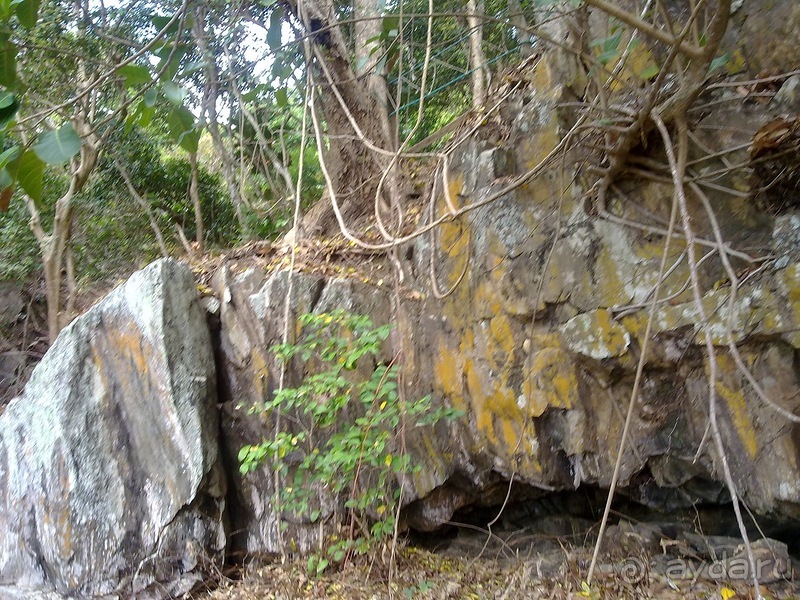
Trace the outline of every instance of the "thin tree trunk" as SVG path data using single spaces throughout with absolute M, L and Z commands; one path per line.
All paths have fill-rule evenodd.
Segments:
M 244 212 L 244 201 L 242 197 L 236 174 L 236 159 L 228 149 L 225 144 L 219 129 L 218 116 L 216 107 L 219 96 L 219 68 L 217 64 L 215 55 L 209 49 L 205 27 L 205 7 L 200 3 L 195 10 L 195 23 L 192 29 L 192 35 L 205 62 L 206 85 L 202 111 L 206 115 L 207 127 L 215 150 L 221 161 L 223 178 L 226 184 L 239 226 L 242 237 L 247 240 L 253 237 Z
M 238 103 L 239 109 L 244 117 L 253 128 L 255 135 L 261 150 L 269 161 L 272 167 L 280 176 L 285 187 L 283 197 L 290 198 L 295 196 L 295 186 L 290 172 L 285 164 L 271 148 L 265 136 L 261 126 L 253 112 L 247 107 L 236 80 L 232 77 L 231 82 L 231 89 Z M 231 54 L 226 47 L 226 56 L 232 65 Z M 264 171 L 267 176 L 266 165 Z
M 64 263 L 64 256 L 70 240 L 72 217 L 72 201 L 73 195 L 71 186 L 67 193 L 56 202 L 54 219 L 51 233 L 46 233 L 41 223 L 40 212 L 31 198 L 27 198 L 27 206 L 31 215 L 30 226 L 38 242 L 41 254 L 45 284 L 45 292 L 47 304 L 47 316 L 49 340 L 53 344 L 66 320 L 62 319 L 61 302 L 62 267 Z
M 101 142 L 87 124 L 83 115 L 79 115 L 73 118 L 73 124 L 82 141 L 79 157 L 71 160 L 72 174 L 69 187 L 66 193 L 56 201 L 53 223 L 50 233 L 46 232 L 42 224 L 40 211 L 33 200 L 27 196 L 26 202 L 30 217 L 30 227 L 38 243 L 42 259 L 46 291 L 48 330 L 50 342 L 54 342 L 63 327 L 71 316 L 68 311 L 62 314 L 61 300 L 62 269 L 66 267 L 65 258 L 71 239 L 74 197 L 84 186 L 97 162 Z
M 515 28 L 516 36 L 520 51 L 520 55 L 523 59 L 531 56 L 533 52 L 533 48 L 532 44 L 533 38 L 532 34 L 528 31 L 528 24 L 521 7 L 520 0 L 508 0 L 508 5 L 509 17 Z
M 205 235 L 203 218 L 200 198 L 199 193 L 199 174 L 197 162 L 197 153 L 192 151 L 189 155 L 189 159 L 191 170 L 191 175 L 189 189 L 189 195 L 193 203 L 195 218 L 197 252 L 201 257 L 205 251 L 204 235 Z
M 76 132 L 81 139 L 80 153 L 70 161 L 71 173 L 69 189 L 55 204 L 55 212 L 51 231 L 47 233 L 42 224 L 40 212 L 32 198 L 26 196 L 26 204 L 31 218 L 29 225 L 38 243 L 41 255 L 46 289 L 48 333 L 51 344 L 55 341 L 62 328 L 72 316 L 76 290 L 74 282 L 74 262 L 70 252 L 74 198 L 83 188 L 96 165 L 104 139 L 99 137 L 90 124 L 94 116 L 95 104 L 91 93 L 86 93 L 76 102 L 72 122 Z M 85 91 L 92 81 L 87 72 L 85 62 L 81 59 L 77 64 L 77 91 Z M 67 271 L 69 296 L 66 310 L 62 313 L 61 289 L 63 268 Z M 73 9 L 78 22 L 85 13 L 83 0 L 74 0 Z
M 134 186 L 130 177 L 127 171 L 119 162 L 115 160 L 115 166 L 123 179 L 132 197 L 145 213 L 148 218 L 150 226 L 153 231 L 162 255 L 165 258 L 170 256 L 169 252 L 166 246 L 164 238 L 149 204 L 138 192 Z
M 467 7 L 468 13 L 467 20 L 470 31 L 469 42 L 469 51 L 471 76 L 473 107 L 477 108 L 485 105 L 487 90 L 487 69 L 485 56 L 482 48 L 483 32 L 483 22 L 480 16 L 484 15 L 484 0 L 468 0 Z
M 391 145 L 390 149 L 396 149 L 397 143 L 395 136 L 395 122 L 390 117 L 389 103 L 390 97 L 385 75 L 385 49 L 381 43 L 380 36 L 382 29 L 377 0 L 354 0 L 354 36 L 355 74 L 367 84 L 367 89 L 375 101 L 383 130 L 384 138 L 389 141 Z

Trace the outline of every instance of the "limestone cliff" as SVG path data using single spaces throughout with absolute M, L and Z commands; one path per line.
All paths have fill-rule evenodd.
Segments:
M 613 198 L 599 210 L 588 203 L 590 184 L 580 167 L 580 151 L 564 152 L 559 165 L 539 172 L 538 165 L 559 148 L 576 116 L 565 101 L 575 83 L 573 68 L 562 55 L 547 53 L 527 69 L 510 77 L 496 93 L 503 100 L 452 158 L 449 198 L 478 207 L 410 243 L 403 252 L 404 281 L 397 292 L 383 279 L 296 273 L 291 318 L 308 311 L 323 312 L 339 306 L 397 324 L 392 351 L 402 357 L 409 397 L 426 396 L 467 411 L 466 419 L 419 434 L 411 440 L 411 452 L 424 467 L 416 475 L 403 520 L 408 526 L 428 531 L 439 526 L 465 505 L 501 503 L 509 481 L 527 485 L 526 495 L 610 484 L 659 269 L 673 194 L 670 177 L 623 178 Z M 690 208 L 699 240 L 701 301 L 706 323 L 693 299 L 685 238 L 672 238 L 621 472 L 622 495 L 661 510 L 730 500 L 710 433 L 709 357 L 704 346 L 707 331 L 714 345 L 714 401 L 725 449 L 739 495 L 756 512 L 798 516 L 800 509 L 798 426 L 785 415 L 800 413 L 800 384 L 796 367 L 800 325 L 800 217 L 789 203 L 774 202 L 764 181 L 747 169 L 758 132 L 786 111 L 780 95 L 771 104 L 753 101 L 747 94 L 721 87 L 703 100 L 713 106 L 694 126 L 697 173 L 721 172 L 706 190 L 708 206 L 695 197 Z M 231 463 L 239 446 L 268 434 L 270 425 L 233 409 L 236 403 L 256 404 L 275 390 L 278 367 L 267 349 L 281 338 L 288 273 L 250 268 L 239 273 L 235 265 L 223 268 L 215 277 L 223 402 L 223 431 Z M 269 508 L 274 482 L 267 473 L 242 479 L 234 475 L 240 548 L 255 553 L 276 551 L 278 516 Z M 715 228 L 728 246 L 739 283 L 734 290 L 720 260 L 713 255 Z M 313 542 L 316 528 L 293 522 L 290 535 L 298 547 Z M 448 210 L 441 188 L 433 200 L 436 215 Z M 757 52 L 750 60 L 770 61 L 769 55 Z M 441 298 L 433 291 L 453 289 Z M 648 158 L 667 162 L 662 153 Z

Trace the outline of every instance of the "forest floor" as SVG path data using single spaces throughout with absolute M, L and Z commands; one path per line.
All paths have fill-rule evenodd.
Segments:
M 491 557 L 458 558 L 407 546 L 398 551 L 393 560 L 394 568 L 374 562 L 352 563 L 343 569 L 316 576 L 309 576 L 304 560 L 247 567 L 240 572 L 236 580 L 226 579 L 215 589 L 196 597 L 203 600 L 280 600 L 303 599 L 381 600 L 386 599 L 412 600 L 503 599 L 626 599 L 630 598 L 736 600 L 757 598 L 752 585 L 748 581 L 715 579 L 712 574 L 693 572 L 665 572 L 663 568 L 650 568 L 658 563 L 657 557 L 624 561 L 600 561 L 592 586 L 586 585 L 585 580 L 592 549 L 563 549 L 561 565 L 554 572 L 546 567 L 547 555 L 514 560 L 497 560 Z M 773 599 L 800 599 L 800 584 L 786 579 L 761 586 L 762 597 Z M 552 571 L 543 577 L 542 570 Z

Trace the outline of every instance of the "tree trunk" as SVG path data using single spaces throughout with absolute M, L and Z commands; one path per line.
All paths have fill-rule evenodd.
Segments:
M 366 82 L 366 87 L 376 105 L 383 129 L 384 139 L 390 142 L 392 150 L 398 146 L 394 138 L 395 132 L 394 120 L 390 118 L 389 102 L 390 98 L 386 78 L 386 65 L 385 49 L 381 43 L 379 37 L 382 31 L 382 23 L 376 0 L 354 0 L 354 37 L 355 73 L 362 80 Z
M 292 199 L 295 195 L 295 186 L 290 171 L 272 148 L 265 136 L 263 129 L 256 116 L 247 106 L 235 78 L 231 78 L 230 82 L 232 91 L 238 104 L 239 109 L 244 117 L 252 127 L 261 151 L 270 162 L 271 167 L 277 172 L 283 182 L 282 197 Z M 271 187 L 274 185 L 266 163 L 263 168 L 264 175 L 268 177 Z M 226 48 L 226 54 L 229 64 L 235 64 L 229 48 Z
M 74 197 L 84 186 L 97 163 L 101 142 L 81 114 L 73 118 L 73 124 L 82 141 L 79 157 L 75 158 L 71 161 L 72 173 L 69 189 L 56 203 L 53 223 L 50 233 L 46 232 L 42 224 L 39 209 L 31 198 L 27 197 L 27 206 L 30 216 L 30 228 L 38 242 L 42 259 L 46 291 L 49 341 L 54 342 L 63 327 L 73 315 L 62 313 L 61 287 L 62 283 L 62 270 L 67 267 L 65 260 L 71 239 Z M 70 300 L 69 307 L 75 303 Z
M 205 5 L 199 4 L 195 9 L 195 22 L 192 28 L 192 35 L 203 58 L 205 65 L 206 82 L 203 103 L 201 109 L 205 117 L 214 148 L 221 161 L 222 172 L 235 213 L 241 234 L 244 239 L 251 239 L 252 235 L 244 211 L 245 203 L 241 195 L 241 191 L 236 176 L 236 160 L 225 144 L 219 129 L 217 111 L 216 107 L 219 95 L 219 68 L 217 64 L 215 55 L 209 49 L 205 27 Z
M 483 32 L 483 22 L 481 17 L 484 13 L 484 0 L 468 0 L 467 6 L 468 14 L 467 20 L 470 32 L 469 39 L 469 51 L 473 107 L 478 108 L 485 104 L 487 92 L 487 69 L 485 56 L 482 48 Z
M 189 159 L 191 170 L 191 175 L 189 189 L 189 193 L 194 209 L 196 233 L 195 237 L 196 241 L 197 254 L 201 256 L 205 253 L 204 236 L 204 224 L 199 193 L 199 179 L 196 151 L 189 153 Z
M 532 34 L 528 31 L 528 24 L 525 17 L 519 0 L 508 0 L 508 5 L 509 17 L 515 28 L 515 32 L 520 51 L 520 55 L 523 59 L 531 56 L 533 52 L 533 48 L 532 44 L 533 38 Z
M 168 258 L 170 254 L 159 226 L 149 204 L 139 193 L 134 186 L 129 174 L 122 164 L 115 160 L 115 166 L 122 177 L 132 197 L 135 201 L 145 213 L 148 218 L 150 226 L 156 238 L 158 245 L 163 257 Z
M 315 82 L 319 86 L 320 102 L 327 129 L 328 142 L 323 156 L 332 181 L 332 193 L 336 196 L 345 222 L 350 223 L 372 211 L 379 179 L 390 158 L 386 153 L 394 150 L 393 134 L 388 132 L 385 124 L 386 104 L 378 101 L 372 93 L 364 93 L 364 83 L 357 77 L 346 42 L 337 21 L 332 0 L 315 0 L 293 4 L 301 21 L 309 34 L 312 55 L 307 57 Z M 308 233 L 324 234 L 339 231 L 328 193 L 308 212 L 303 221 L 303 230 Z

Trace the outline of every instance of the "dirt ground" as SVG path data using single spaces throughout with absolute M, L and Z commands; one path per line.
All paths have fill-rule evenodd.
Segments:
M 750 582 L 727 578 L 697 569 L 686 572 L 666 572 L 658 566 L 658 557 L 601 562 L 591 587 L 585 581 L 591 554 L 589 550 L 563 550 L 561 566 L 545 577 L 540 577 L 547 556 L 514 560 L 485 557 L 476 559 L 456 558 L 415 548 L 401 548 L 394 557 L 353 563 L 338 571 L 327 572 L 318 577 L 308 575 L 305 561 L 252 565 L 236 574 L 238 579 L 224 579 L 216 589 L 198 594 L 197 600 L 269 600 L 314 599 L 370 600 L 397 599 L 443 600 L 448 599 L 588 599 L 593 600 L 626 598 L 737 600 L 758 598 Z M 761 585 L 762 598 L 800 600 L 800 586 L 789 577 Z

